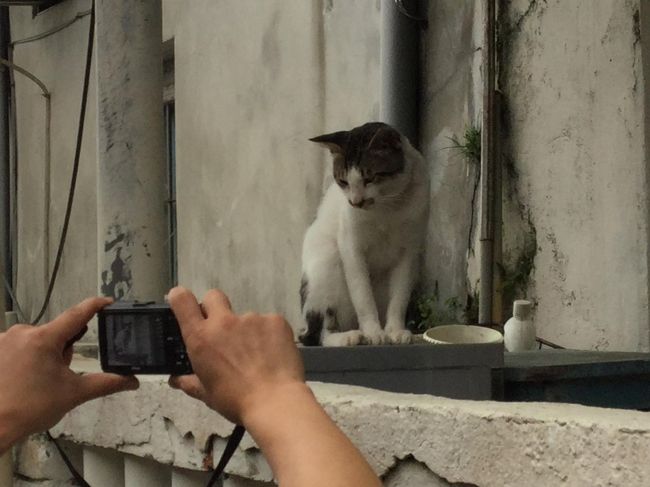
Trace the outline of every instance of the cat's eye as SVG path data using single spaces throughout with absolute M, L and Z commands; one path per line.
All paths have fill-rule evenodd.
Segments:
M 373 176 L 368 178 L 364 178 L 363 182 L 366 185 L 379 182 L 386 178 L 387 178 L 393 175 L 395 173 L 387 172 L 378 172 L 373 175 Z
M 343 188 L 344 188 L 348 186 L 348 182 L 342 179 L 340 179 L 337 181 L 339 185 Z

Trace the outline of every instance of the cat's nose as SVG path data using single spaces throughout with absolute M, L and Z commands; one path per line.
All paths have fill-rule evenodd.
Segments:
M 362 199 L 356 200 L 350 199 L 349 202 L 353 207 L 358 208 L 362 208 L 371 206 L 374 202 L 374 198 L 368 198 L 366 199 Z

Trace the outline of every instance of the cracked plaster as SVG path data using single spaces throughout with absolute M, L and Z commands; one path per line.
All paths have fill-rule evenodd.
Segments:
M 395 478 L 401 468 L 398 464 L 406 458 L 418 463 L 419 467 L 406 467 L 418 478 L 423 476 L 422 467 L 449 483 L 466 483 L 484 486 L 554 485 L 560 481 L 575 486 L 640 485 L 650 476 L 650 414 L 558 404 L 461 401 L 421 395 L 402 395 L 349 386 L 313 383 L 312 388 L 327 411 L 361 449 L 379 475 Z M 91 402 L 68 414 L 54 430 L 54 434 L 79 443 L 111 448 L 179 467 L 198 470 L 213 461 L 209 454 L 219 455 L 232 428 L 231 424 L 198 402 L 168 387 L 164 380 L 151 378 L 138 390 Z M 246 479 L 267 482 L 272 480 L 270 468 L 248 436 L 228 468 L 229 473 Z

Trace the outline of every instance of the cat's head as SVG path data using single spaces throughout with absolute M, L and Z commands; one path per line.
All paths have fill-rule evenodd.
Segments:
M 392 206 L 399 203 L 410 180 L 404 146 L 408 141 L 396 130 L 385 123 L 371 122 L 347 131 L 341 131 L 323 135 L 310 139 L 329 148 L 333 156 L 333 178 L 343 192 L 349 202 L 354 208 L 367 209 L 387 205 Z

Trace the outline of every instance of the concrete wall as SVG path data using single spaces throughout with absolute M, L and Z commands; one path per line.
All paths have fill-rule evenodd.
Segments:
M 647 149 L 644 138 L 646 118 L 643 47 L 640 29 L 640 1 L 567 1 L 503 1 L 502 24 L 503 56 L 501 86 L 505 94 L 506 221 L 504 227 L 507 263 L 511 269 L 521 254 L 525 239 L 533 239 L 534 272 L 525 293 L 537 303 L 536 322 L 541 335 L 568 347 L 591 348 L 602 350 L 649 350 L 648 299 L 648 216 Z
M 314 215 L 329 168 L 329 157 L 306 138 L 379 117 L 379 4 L 378 0 L 266 1 L 164 0 L 163 39 L 174 38 L 176 66 L 179 280 L 200 294 L 213 285 L 226 289 L 237 309 L 278 310 L 297 324 L 301 236 Z M 570 347 L 646 351 L 650 346 L 648 319 L 647 224 L 645 153 L 645 63 L 640 35 L 647 20 L 638 0 L 549 2 L 514 0 L 501 2 L 501 86 L 506 100 L 504 149 L 506 169 L 504 200 L 505 263 L 511 298 L 528 296 L 538 304 L 536 319 L 541 336 Z M 432 208 L 424 283 L 427 294 L 438 286 L 442 300 L 456 296 L 462 303 L 476 287 L 476 220 L 469 239 L 476 168 L 449 147 L 449 139 L 480 118 L 482 21 L 478 3 L 446 1 L 429 2 L 429 28 L 423 35 L 422 147 L 432 174 Z M 41 78 L 52 92 L 52 154 L 49 246 L 50 268 L 56 251 L 72 161 L 87 28 L 86 17 L 51 37 L 15 47 L 15 61 Z M 19 158 L 19 297 L 28 314 L 35 314 L 44 293 L 43 100 L 34 84 L 17 74 Z M 92 79 L 78 191 L 61 272 L 51 306 L 51 315 L 97 290 L 96 165 L 96 87 Z M 89 8 L 88 0 L 69 0 L 32 19 L 30 8 L 11 8 L 12 38 L 17 39 L 44 31 Z M 525 258 L 535 266 L 529 274 Z
M 472 199 L 479 174 L 477 165 L 469 161 L 456 149 L 452 149 L 452 137 L 462 138 L 467 126 L 480 125 L 482 81 L 480 71 L 482 37 L 480 4 L 470 0 L 443 0 L 429 3 L 429 27 L 423 34 L 423 80 L 421 134 L 423 153 L 429 163 L 432 194 L 424 282 L 424 293 L 432 293 L 437 284 L 441 302 L 454 297 L 465 303 L 468 294 L 473 294 L 477 279 L 475 247 L 477 249 L 479 192 L 475 196 L 474 212 L 472 212 Z
M 217 285 L 229 294 L 236 309 L 280 310 L 295 324 L 299 319 L 298 284 L 300 280 L 300 256 L 304 231 L 311 222 L 320 199 L 324 173 L 330 168 L 324 151 L 306 140 L 311 136 L 352 126 L 377 116 L 378 68 L 378 2 L 312 2 L 279 0 L 264 2 L 234 0 L 221 2 L 197 1 L 187 5 L 182 21 L 175 27 L 179 249 L 179 281 L 199 293 Z M 214 19 L 226 19 L 215 32 Z
M 645 485 L 650 474 L 650 424 L 648 413 L 603 409 L 564 404 L 512 403 L 461 401 L 423 395 L 396 394 L 349 386 L 312 383 L 311 388 L 328 413 L 359 448 L 387 487 L 413 487 L 463 485 L 487 487 L 568 485 L 572 486 Z M 199 402 L 169 387 L 164 379 L 154 377 L 143 382 L 140 390 L 116 395 L 86 404 L 68 414 L 52 433 L 83 445 L 92 445 L 186 469 L 203 470 L 203 465 L 216 463 L 233 426 Z M 230 474 L 253 482 L 238 482 L 233 485 L 267 486 L 273 479 L 271 470 L 248 434 L 225 471 Z M 22 468 L 28 471 L 29 465 L 22 461 Z

